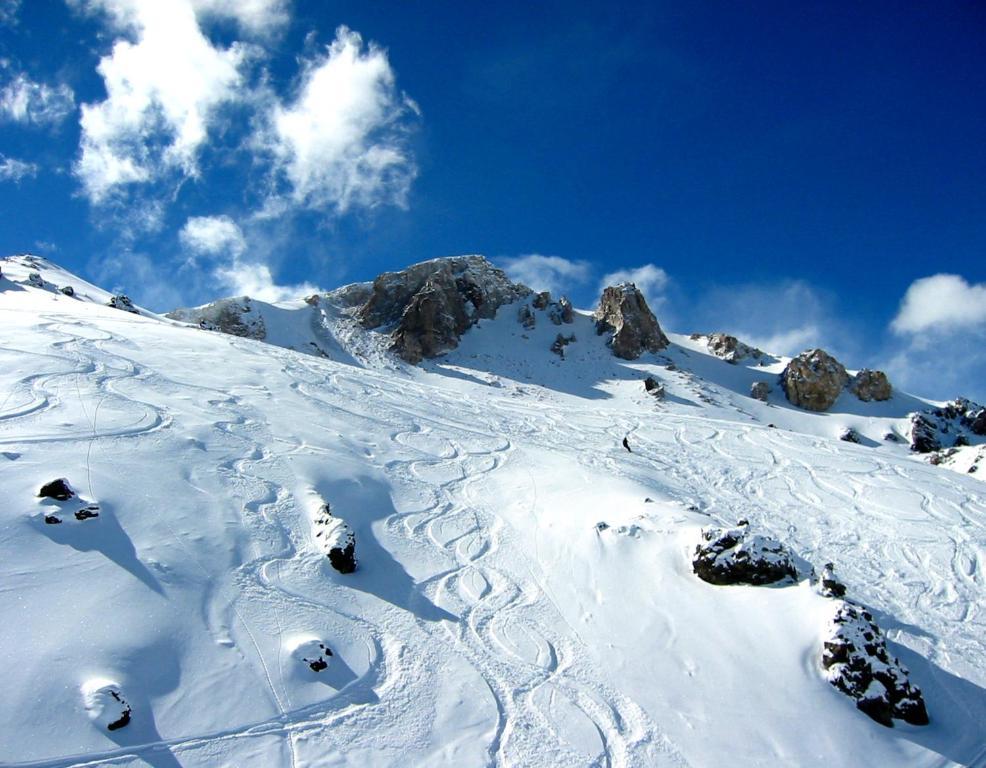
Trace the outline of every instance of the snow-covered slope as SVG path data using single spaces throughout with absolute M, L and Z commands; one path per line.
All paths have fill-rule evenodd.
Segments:
M 585 314 L 563 329 L 541 320 L 524 330 L 509 306 L 468 333 L 450 354 L 415 368 L 359 352 L 382 346 L 333 309 L 319 323 L 337 344 L 323 357 L 104 306 L 109 297 L 85 285 L 88 302 L 28 283 L 25 265 L 0 261 L 0 466 L 5 501 L 0 511 L 0 658 L 6 684 L 0 702 L 0 760 L 5 765 L 467 766 L 982 765 L 986 759 L 986 530 L 986 492 L 980 480 L 921 463 L 882 439 L 918 403 L 899 393 L 888 403 L 864 404 L 845 395 L 828 414 L 809 414 L 788 406 L 777 389 L 764 404 L 747 397 L 751 382 L 780 369 L 728 365 L 683 336 L 661 354 L 630 363 L 613 359 Z M 925 697 L 931 724 L 882 728 L 825 680 L 820 655 L 838 605 L 805 574 L 787 587 L 712 586 L 693 575 L 690 558 L 707 524 L 733 525 L 743 517 L 817 567 L 833 561 L 852 598 L 867 605 Z M 325 533 L 343 542 L 345 525 L 355 536 L 356 572 L 339 573 L 328 560 Z M 65 477 L 79 496 L 65 501 L 37 497 L 43 483 Z M 559 331 L 577 336 L 561 358 L 546 351 Z M 874 444 L 849 444 L 836 437 L 850 425 Z M 644 392 L 646 374 L 665 384 L 663 401 Z M 78 520 L 74 512 L 95 505 L 99 516 Z M 61 271 L 53 282 L 83 283 Z

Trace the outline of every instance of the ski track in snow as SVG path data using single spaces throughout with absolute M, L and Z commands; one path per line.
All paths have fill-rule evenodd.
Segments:
M 495 705 L 496 721 L 486 749 L 490 766 L 522 765 L 535 754 L 543 765 L 637 766 L 686 765 L 659 723 L 601 677 L 575 630 L 561 634 L 562 613 L 533 567 L 521 573 L 497 566 L 517 535 L 476 488 L 486 476 L 506 466 L 523 466 L 523 451 L 586 443 L 615 446 L 608 451 L 572 453 L 585 469 L 663 489 L 681 504 L 698 503 L 711 520 L 729 524 L 742 517 L 778 535 L 816 565 L 831 559 L 868 605 L 892 607 L 891 637 L 907 635 L 926 645 L 929 658 L 945 667 L 960 656 L 971 669 L 986 669 L 984 498 L 929 467 L 882 459 L 859 447 L 850 470 L 823 440 L 752 426 L 671 414 L 654 421 L 589 404 L 580 412 L 569 403 L 523 402 L 499 395 L 473 403 L 419 383 L 402 382 L 398 393 L 384 376 L 278 352 L 287 391 L 316 409 L 344 415 L 347 431 L 388 432 L 391 443 L 365 459 L 395 487 L 424 502 L 380 520 L 379 530 L 436 554 L 447 567 L 415 583 L 422 596 L 456 619 L 431 620 L 385 605 L 374 620 L 322 597 L 326 559 L 311 548 L 308 527 L 293 494 L 292 457 L 318 456 L 326 450 L 293 435 L 273 434 L 256 404 L 271 391 L 236 386 L 229 392 L 201 390 L 221 416 L 211 425 L 216 437 L 237 450 L 215 468 L 241 504 L 249 546 L 229 583 L 217 584 L 202 609 L 211 631 L 218 637 L 225 622 L 262 680 L 277 715 L 255 722 L 105 751 L 4 765 L 47 767 L 124 764 L 166 749 L 181 755 L 203 754 L 237 740 L 280 739 L 291 766 L 298 764 L 298 739 L 344 727 L 347 733 L 369 731 L 399 721 L 409 744 L 428 738 L 427 717 L 407 715 L 412 703 L 434 695 L 443 662 L 433 648 L 451 649 L 481 677 Z M 41 315 L 34 331 L 51 342 L 45 351 L 1 348 L 36 360 L 47 370 L 18 379 L 0 406 L 0 447 L 76 441 L 91 455 L 103 442 L 153 437 L 170 429 L 176 418 L 167 408 L 135 396 L 194 386 L 169 379 L 126 356 L 127 341 L 61 317 Z M 367 669 L 332 696 L 295 707 L 285 665 L 286 617 L 331 615 L 365 645 Z M 84 417 L 80 422 L 49 419 L 72 400 L 80 404 Z M 920 635 L 920 616 L 939 616 L 940 635 Z M 198 562 L 182 531 L 170 529 L 176 544 Z M 916 536 L 930 524 L 940 535 L 923 543 Z M 917 476 L 936 472 L 935 494 Z M 537 481 L 531 475 L 531 514 L 537 504 Z M 709 401 L 715 394 L 696 386 L 694 394 Z M 634 453 L 618 448 L 627 435 Z M 884 543 L 874 551 L 858 539 Z M 254 353 L 244 341 L 229 344 Z M 849 514 L 854 526 L 839 524 Z M 912 527 L 915 535 L 895 536 Z

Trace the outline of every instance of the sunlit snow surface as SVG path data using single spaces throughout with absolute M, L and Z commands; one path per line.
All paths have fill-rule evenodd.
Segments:
M 454 766 L 983 765 L 986 760 L 985 484 L 973 477 L 923 464 L 881 438 L 922 402 L 899 394 L 890 403 L 865 405 L 844 396 L 831 414 L 807 414 L 785 406 L 777 385 L 768 405 L 746 398 L 752 380 L 773 380 L 780 368 L 729 366 L 680 336 L 666 357 L 625 364 L 611 357 L 585 315 L 562 331 L 578 336 L 563 361 L 546 351 L 558 330 L 542 314 L 534 331 L 524 331 L 508 308 L 467 335 L 458 351 L 416 370 L 388 362 L 328 312 L 325 331 L 339 362 L 105 307 L 107 295 L 43 262 L 38 269 L 56 287 L 72 281 L 77 297 L 28 285 L 29 265 L 0 261 L 0 526 L 0 761 L 3 765 L 300 766 Z M 689 561 L 704 524 L 733 524 L 742 517 L 819 567 L 832 560 L 853 597 L 869 606 L 927 700 L 931 726 L 881 728 L 825 681 L 818 661 L 833 605 L 805 582 L 786 588 L 714 587 L 693 577 Z M 349 576 L 334 572 L 312 534 L 312 497 L 324 500 L 356 532 L 359 569 Z M 99 504 L 99 518 L 46 526 L 43 515 L 63 503 L 36 498 L 41 484 L 65 476 L 85 503 Z M 129 725 L 108 732 L 92 694 L 110 683 L 133 710 Z M 644 393 L 641 380 L 650 373 L 664 381 L 669 397 L 661 404 Z M 839 442 L 835 435 L 851 424 L 869 441 L 861 446 Z M 325 643 L 333 655 L 318 673 L 305 662 Z

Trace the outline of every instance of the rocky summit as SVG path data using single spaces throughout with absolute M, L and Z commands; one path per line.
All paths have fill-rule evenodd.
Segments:
M 633 283 L 624 283 L 604 288 L 598 308 L 594 315 L 597 333 L 601 335 L 608 332 L 612 333 L 609 343 L 615 356 L 627 360 L 635 360 L 645 352 L 657 352 L 667 347 L 670 343 L 647 304 L 646 300 Z

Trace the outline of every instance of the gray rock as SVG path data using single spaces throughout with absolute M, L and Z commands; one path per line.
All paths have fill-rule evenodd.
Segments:
M 845 596 L 846 592 L 846 586 L 835 576 L 833 563 L 827 563 L 824 567 L 820 579 L 820 592 L 823 596 L 831 598 L 841 598 Z
M 132 313 L 139 314 L 138 309 L 133 304 L 130 298 L 122 293 L 111 297 L 108 306 Z
M 854 376 L 850 384 L 850 390 L 863 402 L 875 401 L 885 401 L 890 399 L 892 395 L 892 387 L 885 373 L 881 371 L 864 369 Z
M 926 414 L 918 413 L 911 413 L 910 418 L 908 437 L 911 451 L 918 453 L 931 453 L 938 450 L 942 447 L 938 434 L 938 427 L 934 420 Z
M 664 385 L 652 376 L 647 376 L 644 381 L 644 387 L 646 392 L 658 399 L 663 399 L 665 395 L 665 389 Z
M 573 307 L 569 299 L 563 296 L 556 303 L 552 303 L 548 309 L 549 318 L 554 325 L 569 324 L 573 323 Z
M 525 303 L 518 309 L 518 320 L 524 328 L 530 330 L 534 328 L 536 324 L 536 318 L 532 310 L 530 305 Z
M 927 725 L 929 719 L 921 691 L 917 686 L 910 683 L 908 670 L 895 658 L 888 653 L 883 633 L 874 621 L 870 612 L 851 602 L 843 602 L 837 610 L 823 645 L 822 665 L 831 684 L 855 701 L 857 708 L 882 725 L 892 728 L 894 719 L 900 719 L 912 725 Z
M 696 548 L 692 563 L 694 572 L 704 581 L 718 585 L 761 585 L 772 584 L 786 579 L 797 580 L 797 572 L 793 554 L 781 543 L 771 538 L 760 535 L 750 535 L 748 523 L 744 520 L 731 529 L 713 528 L 705 529 L 702 534 L 703 541 Z
M 715 333 L 708 336 L 707 348 L 711 353 L 727 362 L 734 364 L 747 357 L 758 358 L 763 357 L 763 352 L 740 341 L 734 336 L 722 333 Z
M 66 501 L 74 497 L 75 493 L 65 478 L 58 478 L 43 485 L 38 492 L 38 496 L 44 498 L 51 498 L 60 501 Z
M 28 282 L 32 285 L 36 287 L 45 287 L 45 282 L 40 273 L 36 272 L 31 272 L 28 276 Z
M 549 304 L 551 304 L 551 299 L 550 292 L 544 291 L 536 294 L 532 303 L 534 309 L 543 311 L 548 308 Z
M 522 285 L 512 283 L 503 271 L 494 267 L 482 256 L 463 256 L 422 262 L 400 272 L 386 273 L 375 279 L 366 302 L 356 313 L 364 327 L 373 328 L 396 323 L 396 327 L 392 333 L 392 350 L 407 362 L 416 363 L 425 358 L 434 357 L 456 347 L 462 334 L 480 319 L 495 317 L 498 308 L 530 295 L 531 290 Z
M 667 347 L 669 342 L 639 290 L 631 282 L 605 288 L 600 299 L 600 304 L 594 315 L 597 333 L 613 332 L 609 343 L 615 356 L 629 360 L 638 359 L 644 351 L 657 352 Z
M 766 402 L 772 389 L 769 383 L 764 381 L 756 381 L 751 385 L 750 396 L 755 399 Z
M 791 360 L 782 373 L 782 382 L 788 400 L 798 407 L 813 411 L 826 411 L 832 406 L 848 382 L 849 378 L 845 368 L 833 357 L 822 349 L 812 349 L 804 352 Z
M 564 349 L 567 345 L 576 341 L 576 338 L 574 334 L 568 336 L 558 333 L 549 350 L 564 359 L 565 355 Z
M 843 441 L 857 444 L 861 443 L 861 436 L 855 428 L 851 427 L 846 427 L 840 434 L 839 439 Z
M 69 285 L 65 285 L 59 289 L 61 293 L 67 296 L 71 297 L 75 297 L 75 292 L 73 286 Z
M 264 319 L 249 296 L 222 299 L 200 307 L 177 309 L 167 314 L 167 317 L 185 322 L 196 323 L 201 329 L 221 332 L 240 337 L 264 341 L 267 334 Z

